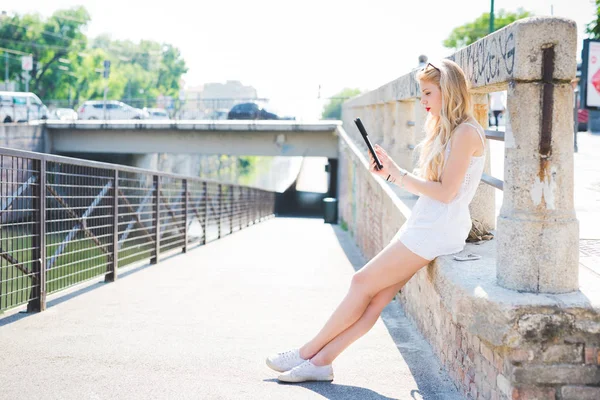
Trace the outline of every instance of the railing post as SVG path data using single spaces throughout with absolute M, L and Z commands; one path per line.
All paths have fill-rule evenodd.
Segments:
M 250 226 L 251 205 L 250 202 L 251 193 L 251 189 L 250 188 L 246 188 L 246 209 L 247 207 L 246 214 L 247 219 L 246 223 L 246 227 Z
M 233 227 L 234 207 L 234 185 L 230 185 L 229 187 L 230 193 L 230 225 L 229 223 L 230 229 L 230 234 L 233 233 Z
M 189 222 L 188 218 L 189 208 L 189 200 L 188 183 L 188 179 L 183 179 L 184 203 L 184 245 L 182 251 L 183 253 L 187 253 L 188 247 L 188 226 Z
M 244 188 L 240 186 L 239 188 L 238 197 L 238 212 L 239 226 L 239 230 L 243 229 L 243 214 L 242 216 L 244 204 L 243 203 L 244 199 L 243 196 L 243 192 Z
M 46 257 L 46 168 L 46 160 L 43 158 L 38 161 L 38 167 L 39 177 L 34 196 L 34 201 L 38 204 L 34 204 L 34 209 L 38 214 L 37 223 L 34 228 L 33 243 L 32 242 L 33 252 L 33 259 L 37 261 L 38 268 L 37 275 L 37 279 L 32 280 L 37 281 L 39 288 L 39 295 L 37 299 L 33 299 L 27 304 L 27 312 L 45 311 L 46 307 L 46 267 L 45 263 Z M 32 288 L 32 297 L 35 292 L 35 288 Z
M 222 228 L 221 224 L 222 216 L 222 207 L 223 203 L 222 200 L 222 185 L 220 182 L 218 185 L 218 237 L 220 240 L 221 236 Z
M 260 222 L 260 197 L 261 193 L 260 189 L 257 189 L 255 197 L 255 221 L 256 223 Z
M 155 232 L 155 256 L 151 259 L 150 264 L 157 264 L 159 259 L 160 251 L 160 238 L 161 234 L 160 221 L 160 195 L 161 189 L 160 180 L 160 176 L 156 175 L 153 176 L 155 191 L 154 204 Z
M 119 188 L 119 184 L 118 182 L 119 178 L 118 169 L 113 170 L 113 221 L 112 256 L 112 260 L 109 267 L 109 270 L 105 277 L 105 282 L 113 282 L 117 280 L 118 260 L 118 239 L 119 231 L 118 220 L 119 202 L 118 198 Z
M 575 46 L 567 46 L 561 51 L 569 51 L 568 56 L 561 54 L 562 63 L 556 69 L 554 65 L 556 58 L 554 44 L 542 47 L 541 78 L 531 82 L 514 81 L 509 85 L 507 106 L 510 116 L 510 123 L 505 132 L 505 149 L 503 202 L 498 219 L 497 278 L 500 285 L 510 289 L 539 293 L 563 293 L 579 290 L 579 227 L 574 208 L 574 167 L 571 118 L 573 103 L 573 90 L 569 82 L 575 78 Z M 555 78 L 554 71 L 572 71 L 570 78 L 561 80 Z M 575 43 L 575 28 L 571 37 L 564 38 L 566 43 Z
M 256 220 L 255 217 L 256 217 L 255 202 L 256 193 L 254 188 L 250 189 L 250 194 L 251 214 L 251 219 L 252 225 L 254 225 Z
M 205 180 L 203 183 L 203 193 L 204 211 L 203 232 L 203 244 L 207 244 L 207 231 L 208 223 L 209 211 L 208 194 L 208 190 L 207 183 Z

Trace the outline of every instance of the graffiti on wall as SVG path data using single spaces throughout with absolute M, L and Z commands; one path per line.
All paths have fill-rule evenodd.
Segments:
M 500 33 L 482 39 L 449 57 L 451 59 L 461 65 L 470 81 L 476 86 L 483 86 L 498 81 L 499 77 L 503 81 L 513 76 L 515 64 L 515 41 L 513 32 L 509 30 L 505 30 Z

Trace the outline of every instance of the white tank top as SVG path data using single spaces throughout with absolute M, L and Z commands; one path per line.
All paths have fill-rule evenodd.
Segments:
M 475 194 L 482 176 L 485 164 L 485 148 L 484 133 L 482 128 L 473 124 L 464 122 L 468 125 L 476 129 L 484 146 L 484 154 L 480 156 L 471 156 L 470 162 L 464 178 L 459 190 L 454 199 L 447 204 L 423 195 L 420 196 L 412 210 L 412 214 L 406 224 L 408 229 L 410 227 L 429 228 L 441 231 L 453 231 L 462 236 L 464 235 L 463 242 L 472 226 L 469 209 L 469 205 Z M 451 146 L 451 139 L 446 146 L 445 155 L 445 160 L 448 160 Z
M 395 237 L 401 241 L 410 250 L 423 258 L 431 260 L 440 255 L 451 254 L 458 252 L 464 249 L 465 242 L 472 226 L 469 205 L 474 196 L 479 184 L 485 164 L 485 146 L 484 154 L 480 156 L 472 156 L 462 184 L 456 196 L 447 204 L 424 195 L 420 196 L 413 208 L 410 217 L 402 226 Z M 465 123 L 476 129 L 483 144 L 485 145 L 483 128 L 469 123 Z M 450 151 L 450 140 L 446 148 L 445 153 L 447 161 Z

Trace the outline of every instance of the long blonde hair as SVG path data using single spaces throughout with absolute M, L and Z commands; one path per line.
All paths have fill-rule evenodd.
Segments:
M 422 82 L 429 82 L 437 85 L 441 92 L 442 103 L 440 116 L 436 117 L 429 114 L 425 122 L 425 129 L 426 135 L 423 141 L 418 144 L 416 148 L 421 148 L 419 163 L 419 175 L 428 180 L 437 181 L 441 179 L 442 170 L 445 163 L 445 149 L 455 129 L 462 123 L 473 117 L 472 104 L 468 89 L 468 83 L 464 71 L 454 62 L 444 58 L 432 68 L 433 64 L 427 66 L 416 74 L 416 78 Z

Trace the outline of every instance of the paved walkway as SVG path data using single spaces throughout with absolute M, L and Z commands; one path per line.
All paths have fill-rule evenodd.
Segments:
M 123 273 L 117 282 L 109 284 L 99 283 L 58 298 L 50 299 L 47 311 L 33 315 L 17 314 L 0 319 L 0 398 L 15 399 L 322 399 L 460 399 L 432 353 L 430 347 L 404 315 L 397 303 L 390 303 L 372 330 L 349 348 L 334 362 L 335 378 L 333 383 L 280 384 L 275 379 L 277 374 L 264 364 L 266 354 L 300 345 L 320 328 L 345 294 L 352 275 L 364 263 L 351 237 L 337 226 L 325 224 L 319 219 L 275 218 L 191 251 L 187 255 L 179 254 L 154 265 Z

